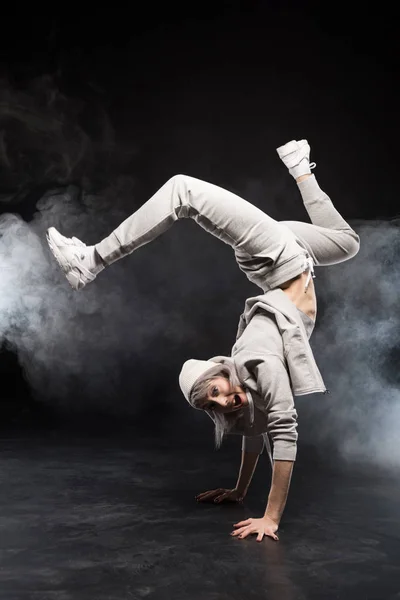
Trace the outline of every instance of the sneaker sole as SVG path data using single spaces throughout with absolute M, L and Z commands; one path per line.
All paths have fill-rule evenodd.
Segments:
M 74 291 L 79 291 L 80 278 L 71 270 L 71 266 L 65 260 L 63 254 L 59 250 L 53 236 L 56 237 L 58 232 L 52 227 L 47 230 L 46 234 L 46 238 L 50 249 L 59 266 L 65 275 L 67 280 Z M 55 232 L 53 235 L 53 231 Z
M 303 140 L 293 140 L 277 148 L 276 150 L 280 158 L 284 158 L 285 157 L 289 154 L 298 150 L 308 143 L 306 139 L 301 139 Z

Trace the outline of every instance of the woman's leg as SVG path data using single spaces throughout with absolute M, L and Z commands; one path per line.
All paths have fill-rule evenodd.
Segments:
M 304 248 L 308 251 L 316 266 L 330 265 L 342 262 L 351 258 L 358 253 L 360 242 L 359 237 L 338 212 L 327 195 L 319 186 L 314 175 L 311 175 L 297 183 L 312 224 L 294 221 L 282 221 L 281 224 L 291 230 Z
M 232 193 L 215 185 L 184 175 L 177 175 L 164 184 L 152 197 L 113 231 L 110 235 L 95 246 L 96 250 L 104 262 L 108 265 L 148 243 L 170 228 L 177 219 L 192 218 L 204 229 L 232 247 L 251 255 L 263 252 L 270 264 L 276 264 L 281 258 L 285 259 L 299 253 L 299 249 L 292 236 L 273 219 L 252 204 Z
M 123 222 L 107 237 L 93 247 L 87 247 L 75 238 L 65 238 L 54 228 L 49 229 L 47 235 L 50 247 L 73 288 L 80 289 L 95 277 L 103 268 L 153 240 L 172 226 L 175 221 L 182 218 L 191 218 L 207 231 L 233 247 L 239 266 L 247 276 L 264 290 L 276 287 L 304 271 L 304 257 L 306 252 L 296 241 L 293 233 L 250 203 L 230 192 L 214 185 L 188 176 L 176 175 L 165 184 L 149 200 Z

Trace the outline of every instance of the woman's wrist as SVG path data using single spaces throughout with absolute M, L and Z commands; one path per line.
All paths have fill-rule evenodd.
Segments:
M 247 492 L 247 488 L 245 489 L 243 489 L 239 486 L 237 486 L 234 488 L 238 495 L 242 498 L 244 498 L 246 496 Z
M 278 526 L 279 526 L 280 521 L 280 517 L 278 515 L 272 514 L 268 514 L 268 512 L 267 511 L 264 515 L 264 519 L 267 519 L 271 521 Z

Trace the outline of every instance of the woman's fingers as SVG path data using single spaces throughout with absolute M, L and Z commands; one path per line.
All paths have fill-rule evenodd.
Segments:
M 235 536 L 241 539 L 245 538 L 252 534 L 257 534 L 257 541 L 261 542 L 264 536 L 268 536 L 276 541 L 280 540 L 279 539 L 275 532 L 277 527 L 273 527 L 266 523 L 265 519 L 254 519 L 250 518 L 239 522 L 233 525 L 237 529 L 231 533 L 231 536 Z
M 210 496 L 220 492 L 220 490 L 211 490 L 204 492 L 197 495 L 196 498 L 201 498 Z
M 230 489 L 232 490 L 224 490 L 224 493 L 216 497 L 214 501 L 216 503 L 224 501 L 233 502 L 243 502 L 243 498 L 239 496 L 236 490 L 234 489 Z
M 195 496 L 195 500 L 202 502 L 214 501 L 214 503 L 219 503 L 224 501 L 237 502 L 242 502 L 243 498 L 239 496 L 236 489 L 231 489 L 220 488 L 201 493 Z
M 237 536 L 241 537 L 242 534 L 246 531 L 247 527 L 242 527 L 236 530 L 231 533 L 232 536 Z
M 207 494 L 203 494 L 197 497 L 196 496 L 196 500 L 200 501 L 204 501 L 213 499 L 214 495 L 213 493 L 205 493 Z
M 223 501 L 226 500 L 233 502 L 237 501 L 236 500 L 230 497 L 231 493 L 232 492 L 225 492 L 225 493 L 217 497 L 214 501 L 214 502 L 218 503 Z
M 208 500 L 213 498 L 219 494 L 224 491 L 223 488 L 219 488 L 219 489 L 207 491 L 203 493 L 198 494 L 195 498 L 195 499 L 200 501 L 204 500 Z
M 249 519 L 239 522 L 233 525 L 236 527 L 238 527 L 248 525 L 251 523 L 251 519 L 249 517 Z
M 240 539 L 244 539 L 245 538 L 253 532 L 250 528 L 246 527 L 248 528 L 243 528 L 243 530 L 238 532 L 238 536 L 236 536 Z M 236 532 L 233 533 L 236 534 Z
M 275 533 L 271 532 L 265 532 L 265 536 L 266 535 L 270 537 L 276 541 L 280 540 L 279 539 L 277 535 Z
M 243 539 L 250 535 L 250 534 L 257 533 L 257 541 L 262 541 L 264 535 L 268 536 L 276 541 L 280 541 L 277 535 L 271 531 L 260 531 L 250 526 L 246 526 L 234 531 L 230 535 L 234 537 L 238 537 L 239 539 Z

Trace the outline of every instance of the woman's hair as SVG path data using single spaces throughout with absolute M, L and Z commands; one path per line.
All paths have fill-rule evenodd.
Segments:
M 208 402 L 207 397 L 208 389 L 212 380 L 218 377 L 225 377 L 230 383 L 234 387 L 242 385 L 237 375 L 234 365 L 221 363 L 211 368 L 195 382 L 190 395 L 190 402 L 195 408 L 204 409 L 211 415 L 215 426 L 215 448 L 219 449 L 226 434 L 232 429 L 240 415 L 241 410 L 234 413 L 222 413 L 205 409 L 205 407 Z

